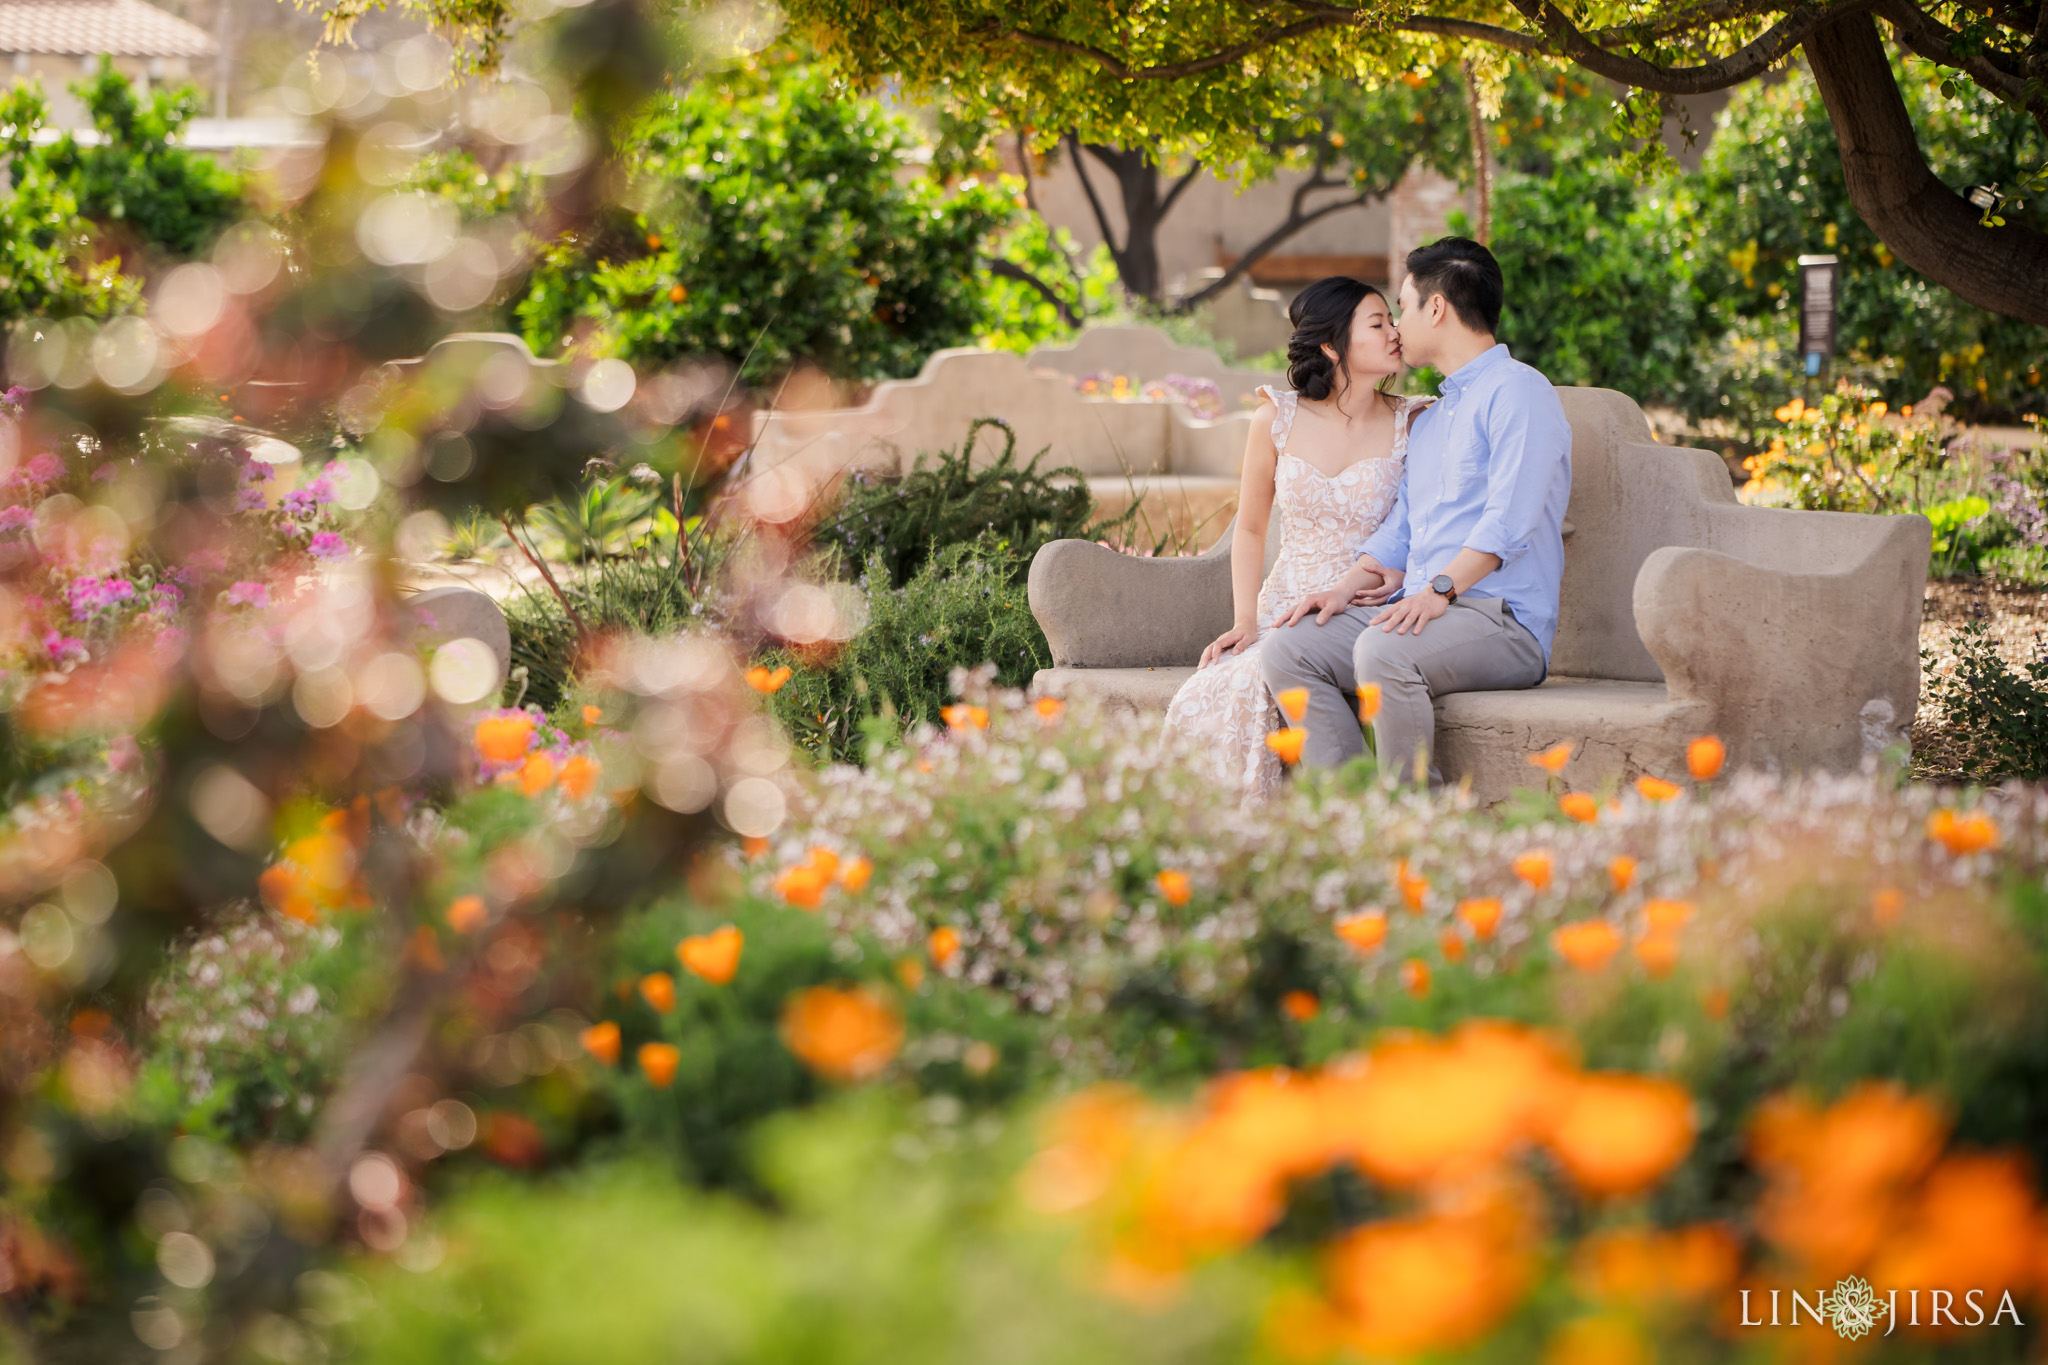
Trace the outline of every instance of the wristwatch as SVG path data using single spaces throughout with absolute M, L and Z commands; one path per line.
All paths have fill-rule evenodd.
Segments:
M 1448 574 L 1439 574 L 1432 579 L 1429 586 L 1431 590 L 1445 598 L 1447 605 L 1454 603 L 1459 595 L 1452 579 Z

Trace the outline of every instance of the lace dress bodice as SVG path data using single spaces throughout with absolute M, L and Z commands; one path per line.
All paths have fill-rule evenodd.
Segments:
M 1268 531 L 1281 534 L 1281 549 L 1258 595 L 1258 621 L 1262 634 L 1307 594 L 1327 588 L 1349 568 L 1393 505 L 1405 463 L 1409 419 L 1419 400 L 1402 398 L 1396 414 L 1394 439 L 1389 456 L 1355 462 L 1331 477 L 1287 449 L 1300 397 L 1293 390 L 1260 389 L 1277 406 L 1272 431 L 1279 458 L 1276 466 L 1274 514 Z
M 1267 634 L 1305 595 L 1330 587 L 1345 573 L 1393 506 L 1405 464 L 1408 433 L 1413 413 L 1429 400 L 1401 399 L 1396 413 L 1394 441 L 1388 456 L 1356 461 L 1331 477 L 1287 449 L 1300 398 L 1293 390 L 1260 389 L 1277 407 L 1271 431 L 1278 454 L 1275 472 L 1275 500 L 1267 534 L 1281 536 L 1280 549 L 1260 591 L 1257 606 L 1259 639 L 1193 675 L 1177 692 L 1167 712 L 1166 727 L 1195 736 L 1249 803 L 1262 800 L 1277 788 L 1282 778 L 1281 762 L 1264 741 L 1278 723 L 1275 703 L 1262 677 L 1258 652 Z

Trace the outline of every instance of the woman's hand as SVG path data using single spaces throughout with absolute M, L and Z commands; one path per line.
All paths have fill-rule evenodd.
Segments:
M 1256 640 L 1258 633 L 1256 626 L 1236 625 L 1215 639 L 1202 653 L 1197 668 L 1205 668 L 1225 656 L 1235 654 Z
M 1385 598 L 1384 575 L 1380 570 L 1355 567 L 1327 589 L 1306 595 L 1280 624 L 1290 626 L 1314 612 L 1319 625 L 1324 624 L 1333 616 L 1355 605 L 1367 605 Z

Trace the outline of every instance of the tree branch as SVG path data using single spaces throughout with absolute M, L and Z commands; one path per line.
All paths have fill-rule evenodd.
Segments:
M 1125 256 L 1124 249 L 1118 245 L 1104 207 L 1086 170 L 1083 148 L 1077 134 L 1070 132 L 1063 138 L 1069 146 L 1075 170 L 1096 221 L 1104 243 L 1109 249 L 1121 272 L 1124 267 Z
M 1013 262 L 999 258 L 988 258 L 987 263 L 988 270 L 998 277 L 1013 280 L 1031 287 L 1056 308 L 1062 320 L 1068 327 L 1079 328 L 1083 321 L 1073 307 L 1050 285 L 1033 273 Z
M 1079 268 L 1060 240 L 1058 232 L 1046 218 L 1037 200 L 1034 177 L 1031 170 L 1031 151 L 1026 134 L 1020 130 L 1016 135 L 1017 150 L 1027 209 L 1046 224 L 1048 241 L 1063 264 L 1069 277 L 1079 290 L 1082 282 Z
M 2048 235 L 2018 224 L 1983 226 L 1979 212 L 1936 177 L 1927 164 L 1873 19 L 1861 13 L 1837 18 L 1815 32 L 1805 45 L 1815 80 L 1838 137 L 1845 184 L 1856 212 L 1902 262 L 1971 303 L 2008 317 L 2048 326 Z
M 1691 67 L 1663 67 L 1643 58 L 1607 50 L 1578 29 L 1552 0 L 1510 0 L 1514 7 L 1545 32 L 1551 50 L 1602 76 L 1630 86 L 1659 93 L 1683 95 L 1705 93 L 1738 84 L 1761 75 L 1829 21 L 1868 10 L 1877 0 L 1838 0 L 1828 5 L 1800 4 L 1776 24 L 1737 51 L 1714 61 Z
M 1203 168 L 1203 164 L 1198 158 L 1187 172 L 1178 179 L 1164 198 L 1158 211 L 1158 218 L 1163 220 L 1170 212 L 1175 203 L 1182 194 L 1195 180 Z
M 1352 197 L 1335 200 L 1305 212 L 1300 208 L 1308 191 L 1318 188 L 1339 188 L 1342 182 L 1323 180 L 1319 185 L 1312 180 L 1297 188 L 1292 198 L 1289 217 L 1248 249 L 1216 280 L 1174 305 L 1172 312 L 1184 313 L 1215 297 L 1245 275 L 1250 269 L 1297 233 L 1330 214 L 1382 199 L 1391 191 L 1391 187 L 1376 187 L 1355 193 Z
M 1923 58 L 1960 69 L 2002 102 L 2033 115 L 2048 132 L 2048 97 L 2037 90 L 2031 93 L 2021 63 L 2006 54 L 1986 49 L 1970 51 L 1957 45 L 1962 36 L 1919 8 L 1912 0 L 1878 0 L 1871 11 L 1891 24 L 1900 43 Z
M 1180 79 L 1236 63 L 1243 58 L 1285 41 L 1335 26 L 1357 23 L 1357 12 L 1347 10 L 1310 16 L 1294 23 L 1278 26 L 1247 40 L 1199 58 L 1153 66 L 1133 67 L 1101 48 L 1045 34 L 1004 27 L 993 17 L 981 26 L 989 37 L 1090 60 L 1115 79 L 1127 81 Z

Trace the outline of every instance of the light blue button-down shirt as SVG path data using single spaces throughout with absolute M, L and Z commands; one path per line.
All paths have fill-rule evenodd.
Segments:
M 1407 463 L 1393 510 L 1361 549 L 1383 565 L 1405 565 L 1404 596 L 1423 589 L 1465 547 L 1496 555 L 1503 563 L 1465 595 L 1502 598 L 1539 643 L 1547 666 L 1556 632 L 1563 561 L 1562 527 L 1571 486 L 1571 431 L 1554 387 L 1539 371 L 1512 358 L 1506 345 L 1497 344 L 1442 380 L 1440 400 L 1415 417 L 1408 444 Z

